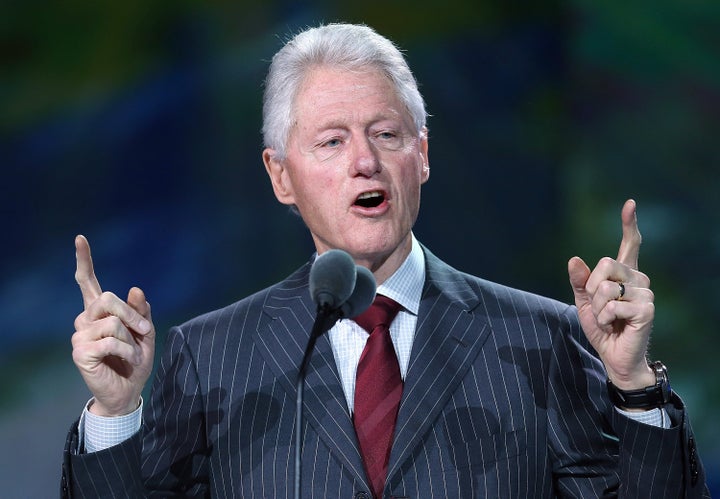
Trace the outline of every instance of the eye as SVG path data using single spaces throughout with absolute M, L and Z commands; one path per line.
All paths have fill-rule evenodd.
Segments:
M 372 139 L 378 147 L 387 150 L 397 150 L 403 146 L 403 138 L 398 132 L 392 129 L 387 129 L 383 130 L 380 130 L 372 135 L 373 139 Z
M 336 156 L 342 152 L 345 141 L 344 137 L 340 136 L 331 136 L 331 137 L 319 139 L 313 147 L 312 150 L 316 158 L 320 161 L 326 161 Z
M 331 139 L 324 141 L 321 145 L 321 147 L 334 148 L 335 148 L 341 145 L 341 140 L 338 138 L 331 138 Z

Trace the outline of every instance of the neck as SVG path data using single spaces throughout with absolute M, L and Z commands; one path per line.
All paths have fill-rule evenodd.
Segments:
M 364 266 L 372 271 L 378 285 L 383 283 L 399 269 L 409 255 L 412 248 L 412 237 L 408 236 L 406 240 L 391 253 L 382 257 L 354 257 L 356 264 Z

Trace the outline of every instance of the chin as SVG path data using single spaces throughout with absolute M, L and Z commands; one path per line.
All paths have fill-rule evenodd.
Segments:
M 368 235 L 358 238 L 348 245 L 347 251 L 356 258 L 361 259 L 375 260 L 379 259 L 383 260 L 402 246 L 400 241 L 390 237 L 386 234 L 374 235 L 375 236 Z

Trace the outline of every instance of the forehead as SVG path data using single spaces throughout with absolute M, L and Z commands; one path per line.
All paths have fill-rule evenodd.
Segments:
M 404 119 L 409 118 L 409 114 L 398 96 L 392 81 L 385 73 L 376 68 L 368 66 L 354 69 L 349 69 L 331 66 L 316 66 L 308 70 L 296 96 L 294 104 L 295 123 L 303 123 L 306 118 L 319 119 L 351 114 L 353 118 L 368 115 L 380 115 L 385 118 L 394 118 Z

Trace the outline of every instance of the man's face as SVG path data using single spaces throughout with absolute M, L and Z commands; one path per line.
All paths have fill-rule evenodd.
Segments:
M 277 197 L 283 203 L 296 205 L 313 238 L 319 254 L 335 247 L 349 252 L 357 262 L 375 271 L 382 266 L 397 268 L 411 249 L 410 232 L 418 214 L 421 186 L 429 177 L 426 136 L 418 134 L 405 107 L 396 94 L 389 78 L 375 69 L 355 71 L 319 66 L 308 73 L 295 101 L 295 119 L 288 142 L 286 160 L 278 161 L 273 158 L 274 150 L 264 150 L 263 157 Z

